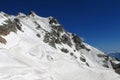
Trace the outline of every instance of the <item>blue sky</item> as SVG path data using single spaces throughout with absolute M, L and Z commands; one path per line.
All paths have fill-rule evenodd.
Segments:
M 31 10 L 35 11 L 38 15 L 46 17 L 49 16 L 53 16 L 59 20 L 59 21 L 64 27 L 67 31 L 75 33 L 84 38 L 86 42 L 92 45 L 97 48 L 109 53 L 109 52 L 120 51 L 120 0 L 0 0 L 0 11 L 3 11 L 9 14 L 12 14 L 17 15 L 18 12 L 22 12 L 28 14 Z

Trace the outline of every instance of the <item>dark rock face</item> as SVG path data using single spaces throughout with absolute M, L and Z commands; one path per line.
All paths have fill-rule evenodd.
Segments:
M 50 42 L 49 41 L 50 34 L 48 33 L 46 33 L 44 37 L 44 40 L 42 40 L 46 43 Z
M 116 73 L 120 74 L 120 63 L 117 64 L 111 61 L 111 64 Z
M 90 49 L 89 49 L 83 44 L 80 46 L 82 49 L 87 49 L 85 50 L 90 51 Z
M 102 57 L 103 58 L 107 61 L 109 60 L 109 56 L 104 54 L 97 54 L 98 57 Z
M 75 44 L 77 50 L 80 50 L 82 45 L 82 41 L 77 35 L 73 34 L 73 38 L 72 38 Z
M 76 46 L 76 50 L 85 49 L 88 51 L 89 51 L 91 50 L 87 48 L 82 42 L 83 42 L 82 39 L 77 36 L 78 35 L 72 34 L 73 36 L 73 38 L 72 38 Z
M 82 43 L 82 41 L 77 35 L 73 34 L 73 41 L 77 44 L 81 45 Z
M 0 36 L 0 41 L 1 43 L 6 44 L 7 42 L 4 38 Z
M 54 25 L 51 25 L 52 28 L 58 32 L 64 32 L 65 31 L 61 25 L 56 25 L 58 26 Z
M 55 40 L 56 45 L 57 44 L 61 44 L 61 42 L 59 38 L 58 38 L 56 39 Z
M 41 27 L 41 25 L 39 25 L 35 20 L 34 23 L 37 27 L 36 28 L 38 31 Z
M 20 27 L 22 26 L 19 19 L 17 18 L 14 19 L 17 29 L 23 32 L 22 28 Z
M 61 25 L 60 25 L 58 26 L 57 27 L 57 31 L 60 32 L 64 32 L 65 31 Z
M 41 37 L 40 34 L 36 34 L 36 36 L 40 38 Z
M 57 18 L 56 20 L 54 17 L 50 17 L 49 19 L 49 21 L 50 19 L 49 24 L 54 24 L 52 23 L 57 24 L 58 24 Z
M 50 33 L 50 36 L 59 37 L 60 37 L 60 33 L 59 33 L 54 30 L 53 29 Z
M 62 26 L 61 26 L 57 20 L 58 19 L 56 19 L 52 17 L 50 17 L 49 20 L 50 20 L 49 23 L 52 28 L 58 32 L 64 32 L 65 31 Z
M 64 34 L 61 39 L 61 40 L 64 44 L 68 44 L 71 48 L 72 44 L 70 38 L 66 35 Z
M 74 54 L 72 53 L 69 54 L 72 56 L 74 56 Z
M 49 44 L 51 46 L 55 48 L 56 48 L 54 39 L 50 41 Z
M 89 51 L 91 50 L 87 48 L 83 43 L 82 39 L 77 36 L 78 35 L 72 34 L 72 35 L 65 31 L 63 28 L 55 18 L 51 17 L 50 16 L 49 21 L 50 27 L 52 28 L 51 32 L 47 32 L 44 37 L 44 40 L 42 40 L 46 43 L 50 43 L 51 44 L 52 43 L 53 44 L 52 47 L 54 46 L 55 48 L 55 44 L 62 44 L 60 43 L 66 44 L 71 47 L 72 47 L 72 41 L 73 39 L 73 41 L 75 44 L 76 50 L 85 49 L 88 51 Z M 72 36 L 72 39 L 71 38 Z
M 86 61 L 85 57 L 81 56 L 80 59 L 82 62 L 86 62 Z
M 30 11 L 29 16 L 35 17 L 33 16 L 35 16 L 35 12 L 34 11 Z
M 16 24 L 8 20 L 8 21 L 5 22 L 8 23 L 1 26 L 0 27 L 0 35 L 7 35 L 11 32 L 15 32 L 16 34 L 17 31 Z
M 67 49 L 63 48 L 60 50 L 65 53 L 68 53 L 69 51 Z
M 86 64 L 89 68 L 89 65 L 86 61 Z
M 8 35 L 11 31 L 12 32 L 17 33 L 17 29 L 21 31 L 22 31 L 21 27 L 20 26 L 19 19 L 14 19 L 14 21 L 12 21 L 8 19 L 7 21 L 4 21 L 8 24 L 4 24 L 0 26 L 0 42 L 6 44 L 7 42 L 3 37 L 2 39 L 1 35 L 4 36 Z
M 56 48 L 55 43 L 58 44 L 60 44 L 59 37 L 58 39 L 58 34 L 56 32 L 52 31 L 52 32 L 49 33 L 49 32 L 46 33 L 44 37 L 44 40 L 42 40 L 46 43 L 49 43 L 49 45 L 55 48 Z M 56 38 L 57 36 L 57 40 Z
M 55 43 L 56 40 L 53 34 L 52 36 L 51 33 L 50 34 L 49 32 L 45 34 L 43 42 L 44 40 L 45 43 L 49 43 L 50 46 L 56 48 L 55 44 L 56 42 Z
M 108 64 L 106 62 L 105 64 L 104 62 L 103 67 L 109 68 Z
M 109 68 L 108 64 L 109 58 L 109 56 L 105 54 L 97 54 L 97 56 L 104 59 L 103 62 L 103 67 Z

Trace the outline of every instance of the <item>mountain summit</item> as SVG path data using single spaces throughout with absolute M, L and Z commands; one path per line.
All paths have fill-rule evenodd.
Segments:
M 91 46 L 84 42 L 83 41 L 80 37 L 75 34 L 70 33 L 66 31 L 58 21 L 58 20 L 53 17 L 50 17 L 46 18 L 38 16 L 35 12 L 31 11 L 29 15 L 26 15 L 22 13 L 20 13 L 16 16 L 12 15 L 9 15 L 3 12 L 0 12 L 0 80 L 120 80 L 120 76 L 116 73 L 115 72 L 113 67 L 113 63 L 115 64 L 120 63 L 117 61 L 112 59 L 112 58 L 105 54 L 101 51 Z

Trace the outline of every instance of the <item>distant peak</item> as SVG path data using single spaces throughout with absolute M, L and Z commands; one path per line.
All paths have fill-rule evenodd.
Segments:
M 0 11 L 0 14 L 6 14 L 4 12 Z
M 32 17 L 36 16 L 37 15 L 34 11 L 30 11 L 29 16 Z
M 19 12 L 18 15 L 19 16 L 27 16 L 23 13 Z
M 0 14 L 5 15 L 9 15 L 4 12 L 0 11 Z
M 5 18 L 9 16 L 9 15 L 1 11 L 0 12 L 0 18 Z
M 50 16 L 48 17 L 50 20 L 54 18 L 53 16 Z

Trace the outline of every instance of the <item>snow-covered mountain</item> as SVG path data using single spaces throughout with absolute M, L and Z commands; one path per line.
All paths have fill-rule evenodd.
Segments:
M 120 52 L 113 52 L 115 53 L 111 53 L 108 55 L 119 60 L 120 62 Z
M 20 13 L 16 16 L 12 15 L 9 15 L 3 12 L 0 12 L 0 80 L 120 80 L 120 75 L 119 75 L 114 71 L 113 67 L 113 63 L 118 63 L 118 62 L 105 54 L 101 51 L 93 47 L 82 41 L 82 39 L 75 34 L 70 33 L 66 31 L 58 21 L 53 17 L 44 18 L 37 15 L 33 12 L 30 12 L 29 16 L 22 13 Z

